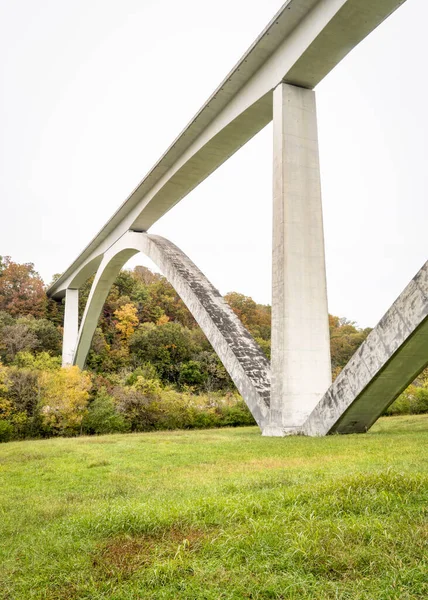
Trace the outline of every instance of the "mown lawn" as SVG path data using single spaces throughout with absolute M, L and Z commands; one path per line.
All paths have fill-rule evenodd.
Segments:
M 428 597 L 428 451 L 428 416 L 384 418 L 367 435 L 274 439 L 261 438 L 257 428 L 166 432 L 0 444 L 0 599 L 100 599 L 123 600 L 148 599 L 269 599 L 404 599 Z

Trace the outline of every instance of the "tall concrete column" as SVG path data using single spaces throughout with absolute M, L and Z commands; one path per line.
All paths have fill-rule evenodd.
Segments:
M 78 311 L 79 289 L 67 289 L 65 299 L 64 325 L 63 342 L 62 362 L 63 366 L 72 365 L 78 337 Z
M 331 384 L 331 368 L 322 210 L 315 95 L 313 91 L 281 83 L 273 92 L 273 130 L 274 146 L 273 169 L 273 270 L 271 423 L 264 433 L 268 435 L 282 435 L 295 432 L 303 423 Z

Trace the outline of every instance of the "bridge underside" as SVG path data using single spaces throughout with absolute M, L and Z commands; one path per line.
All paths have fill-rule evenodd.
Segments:
M 278 436 L 297 434 L 320 435 L 366 431 L 384 410 L 428 363 L 428 303 L 427 264 L 408 286 L 332 385 L 331 371 L 317 123 L 314 87 L 346 54 L 405 1 L 402 0 L 287 0 L 277 15 L 152 170 L 68 270 L 48 290 L 49 295 L 58 299 L 66 296 L 63 363 L 84 366 L 102 306 L 119 271 L 131 256 L 141 251 L 152 258 L 179 293 L 212 344 L 265 435 Z M 215 289 L 183 253 L 167 240 L 147 234 L 148 228 L 272 120 L 273 129 L 272 365 Z M 92 274 L 96 273 L 82 322 L 78 329 L 78 290 Z

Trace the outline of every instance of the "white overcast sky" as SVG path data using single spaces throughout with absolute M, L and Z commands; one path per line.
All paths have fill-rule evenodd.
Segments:
M 16 262 L 33 262 L 45 281 L 66 269 L 148 171 L 280 7 L 282 0 L 220 0 L 210 3 L 187 0 L 0 0 L 0 255 L 11 255 Z M 428 257 L 428 38 L 426 30 L 428 3 L 424 0 L 410 0 L 349 55 L 317 88 L 329 303 L 329 312 L 350 318 L 362 326 L 373 326 Z M 222 292 L 239 291 L 262 303 L 271 302 L 271 256 L 272 132 L 270 125 L 150 229 L 169 238 L 186 252 Z M 149 264 L 141 256 L 131 264 Z

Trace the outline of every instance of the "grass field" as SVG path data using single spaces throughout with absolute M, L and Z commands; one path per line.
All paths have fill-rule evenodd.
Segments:
M 428 451 L 428 415 L 382 419 L 368 435 L 309 438 L 263 439 L 256 428 L 121 435 L 0 444 L 0 599 L 89 599 L 94 600 L 179 599 L 396 599 L 428 598 Z

